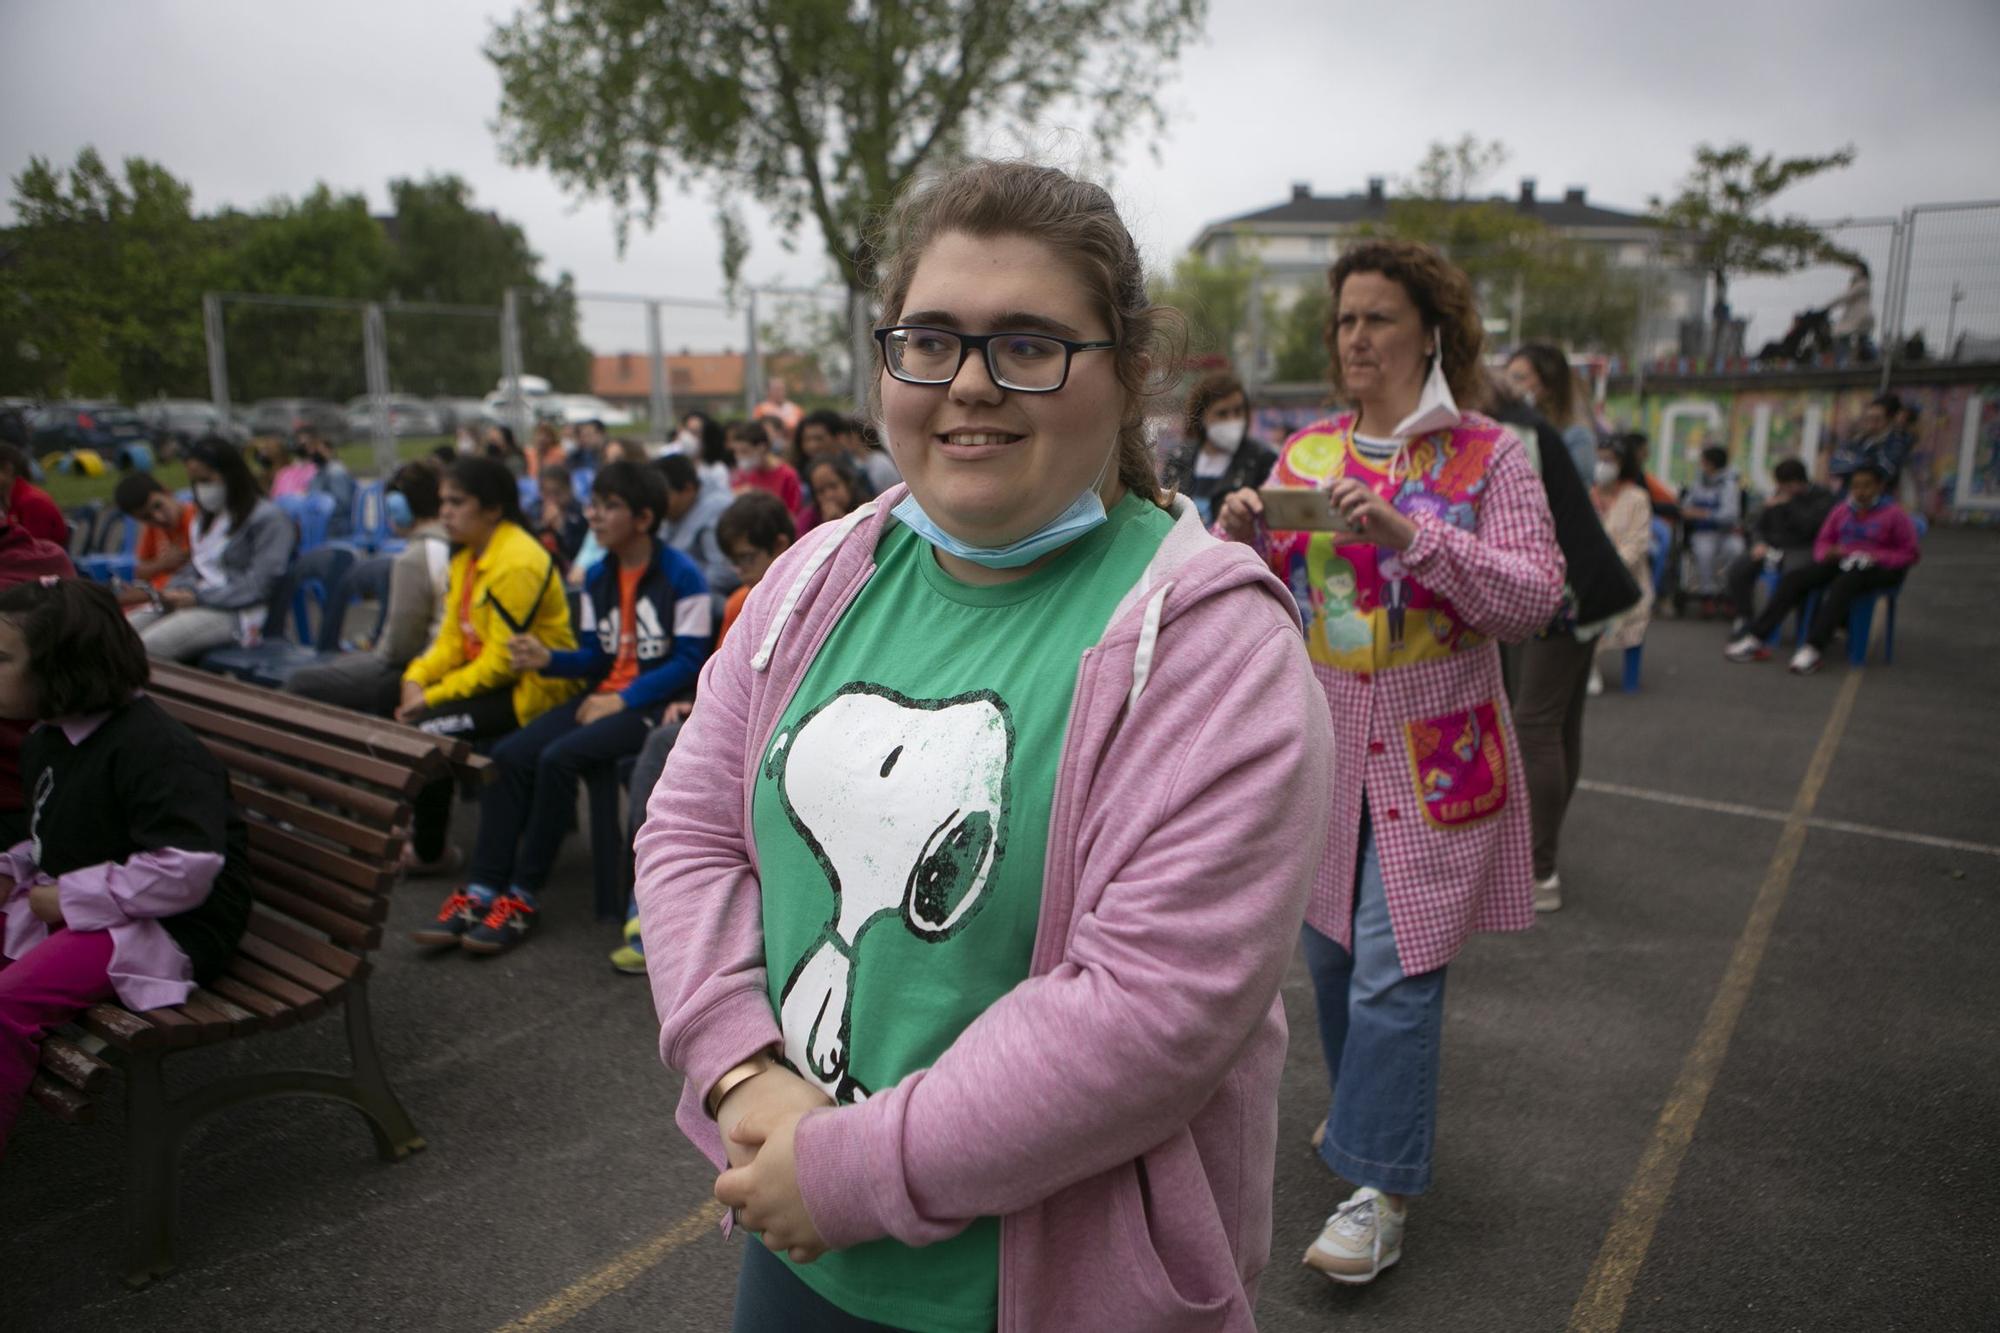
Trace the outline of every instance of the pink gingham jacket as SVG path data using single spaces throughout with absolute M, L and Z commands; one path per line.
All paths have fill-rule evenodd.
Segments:
M 1307 426 L 1287 441 L 1270 485 L 1310 486 L 1344 474 L 1370 483 L 1416 523 L 1417 537 L 1399 559 L 1367 542 L 1336 545 L 1329 535 L 1260 532 L 1256 544 L 1298 601 L 1334 730 L 1334 782 L 1326 855 L 1317 872 L 1308 905 L 1307 923 L 1344 946 L 1350 944 L 1356 861 L 1364 795 L 1375 838 L 1402 970 L 1414 976 L 1447 964 L 1474 930 L 1521 930 L 1533 924 L 1528 792 L 1504 690 L 1497 641 L 1525 640 L 1547 624 L 1561 598 L 1566 573 L 1542 487 L 1513 432 L 1488 417 L 1467 413 L 1455 427 L 1409 441 L 1396 466 L 1384 471 L 1351 448 L 1352 413 Z

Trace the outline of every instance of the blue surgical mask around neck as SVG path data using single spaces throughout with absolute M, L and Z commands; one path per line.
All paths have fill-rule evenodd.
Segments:
M 955 537 L 936 523 L 921 506 L 913 490 L 891 513 L 937 550 L 988 568 L 1005 569 L 1022 567 L 1078 540 L 1106 522 L 1108 518 L 1098 491 L 1109 468 L 1115 449 L 1093 483 L 1081 492 L 1066 509 L 1035 531 L 1007 545 L 996 547 L 978 546 Z

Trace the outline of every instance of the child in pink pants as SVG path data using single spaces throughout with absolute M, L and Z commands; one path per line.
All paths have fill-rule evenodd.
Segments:
M 43 1036 L 93 1004 L 114 998 L 135 1011 L 178 1004 L 226 964 L 247 924 L 250 898 L 246 864 L 246 830 L 230 799 L 227 774 L 194 734 L 140 692 L 150 676 L 143 647 L 106 587 L 48 578 L 0 590 L 0 717 L 38 722 L 21 747 L 23 786 L 29 805 L 29 838 L 0 853 L 0 905 L 5 905 L 0 964 L 0 1154 L 36 1073 Z

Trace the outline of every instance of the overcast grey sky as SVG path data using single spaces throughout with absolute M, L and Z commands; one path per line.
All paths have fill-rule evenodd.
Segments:
M 1172 117 L 1156 161 L 1132 144 L 1113 184 L 1152 264 L 1167 265 L 1207 221 L 1278 203 L 1299 180 L 1328 195 L 1361 188 L 1367 176 L 1406 174 L 1430 141 L 1470 132 L 1506 143 L 1513 156 L 1489 187 L 1511 195 L 1520 176 L 1536 177 L 1544 194 L 1582 184 L 1595 202 L 1636 211 L 1675 186 L 1696 142 L 1738 139 L 1789 155 L 1857 145 L 1856 166 L 1798 188 L 1782 204 L 1817 218 L 1893 214 L 1915 201 L 2000 198 L 2000 3 L 1995 0 L 1833 0 L 1785 5 L 1709 0 L 1626 6 L 1574 0 L 1439 0 L 1421 5 L 1312 0 L 1214 0 L 1206 38 L 1189 49 L 1165 90 Z M 493 23 L 514 8 L 503 0 L 348 0 L 335 6 L 280 0 L 0 0 L 0 168 L 11 179 L 33 154 L 68 162 L 88 143 L 113 160 L 133 153 L 158 160 L 194 187 L 198 207 L 249 206 L 326 181 L 384 206 L 389 178 L 452 171 L 469 180 L 481 203 L 521 222 L 550 267 L 573 271 L 581 288 L 713 297 L 720 289 L 719 247 L 708 207 L 699 197 L 678 200 L 619 257 L 607 206 L 565 198 L 546 174 L 503 165 L 491 130 L 499 84 L 480 48 Z M 757 226 L 748 271 L 754 281 L 817 281 L 828 271 L 810 234 L 788 255 L 768 227 Z M 585 310 L 585 338 L 603 352 L 644 347 L 636 313 L 598 305 Z M 1739 292 L 1738 307 L 1756 312 L 1751 338 L 1775 337 L 1797 290 L 1760 285 Z M 741 345 L 741 321 L 691 313 L 668 332 L 671 345 Z

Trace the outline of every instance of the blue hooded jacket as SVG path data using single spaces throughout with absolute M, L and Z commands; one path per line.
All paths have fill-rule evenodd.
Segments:
M 644 708 L 664 704 L 692 687 L 712 649 L 714 634 L 714 613 L 708 586 L 699 568 L 686 556 L 654 538 L 654 561 L 645 571 L 634 594 L 634 617 L 637 623 L 638 675 L 619 693 L 628 708 Z M 593 568 L 586 582 L 577 633 L 579 649 L 554 652 L 542 675 L 567 678 L 601 678 L 613 670 L 620 636 L 618 559 L 608 556 Z

